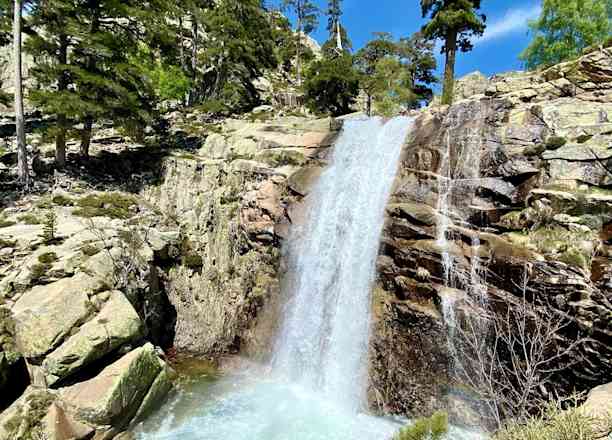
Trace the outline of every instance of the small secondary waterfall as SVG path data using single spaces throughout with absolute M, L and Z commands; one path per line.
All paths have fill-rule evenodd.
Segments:
M 313 389 L 319 390 L 348 409 L 356 412 L 363 401 L 366 382 L 370 305 L 370 289 L 375 273 L 375 264 L 386 204 L 396 172 L 401 147 L 412 125 L 412 120 L 401 116 L 385 123 L 379 118 L 346 121 L 344 130 L 335 147 L 332 163 L 322 176 L 310 196 L 309 217 L 303 228 L 294 230 L 289 252 L 290 272 L 295 276 L 289 284 L 292 295 L 275 350 L 275 370 Z

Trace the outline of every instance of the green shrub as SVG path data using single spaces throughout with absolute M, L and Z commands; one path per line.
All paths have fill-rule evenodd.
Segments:
M 62 206 L 74 206 L 74 201 L 70 198 L 64 195 L 60 194 L 53 196 L 52 201 L 55 205 Z
M 577 142 L 580 144 L 583 144 L 587 142 L 594 137 L 592 136 L 594 135 L 581 135 L 577 138 Z
M 198 269 L 202 267 L 203 265 L 203 261 L 201 256 L 196 254 L 190 254 L 185 256 L 184 256 L 182 260 L 184 266 L 186 266 L 189 268 L 194 269 Z
M 115 219 L 128 219 L 131 215 L 131 208 L 137 205 L 135 199 L 131 196 L 118 193 L 104 193 L 100 194 L 90 194 L 80 199 L 76 202 L 77 208 L 72 212 L 76 216 L 87 218 L 98 217 L 109 217 Z
M 17 217 L 19 221 L 28 225 L 36 225 L 41 224 L 41 219 L 37 216 L 31 213 L 28 213 Z
M 81 248 L 81 252 L 85 255 L 90 257 L 99 253 L 100 251 L 97 247 L 87 244 Z
M 48 271 L 52 268 L 50 264 L 35 264 L 30 268 L 31 276 L 31 285 L 43 284 L 46 279 Z
M 546 142 L 546 149 L 551 150 L 556 150 L 564 146 L 567 142 L 566 138 L 554 136 L 549 138 L 548 138 Z
M 542 154 L 546 149 L 546 147 L 542 144 L 537 144 L 535 145 L 526 147 L 524 150 L 523 154 L 528 157 L 533 156 L 538 156 Z
M 43 264 L 48 264 L 56 262 L 58 259 L 57 255 L 53 252 L 50 252 L 42 254 L 38 257 L 38 261 Z
M 422 418 L 417 420 L 409 426 L 402 428 L 396 435 L 393 440 L 440 440 L 448 433 L 449 427 L 447 414 L 443 412 L 436 412 L 429 418 Z
M 559 402 L 548 404 L 542 416 L 533 418 L 522 424 L 512 422 L 494 435 L 493 440 L 596 440 L 606 436 L 601 434 L 612 432 L 612 416 L 605 419 L 599 419 L 588 415 L 577 407 L 563 409 Z

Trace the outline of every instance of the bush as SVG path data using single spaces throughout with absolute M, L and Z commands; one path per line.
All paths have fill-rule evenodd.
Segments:
M 579 407 L 573 407 L 564 411 L 560 403 L 556 402 L 548 406 L 541 417 L 535 417 L 522 424 L 516 423 L 511 423 L 494 435 L 493 440 L 598 440 L 612 431 L 612 416 L 605 420 L 597 419 L 586 414 Z
M 65 207 L 74 205 L 74 201 L 70 198 L 64 195 L 60 194 L 53 196 L 52 200 L 53 204 L 60 206 L 64 206 Z
M 549 150 L 556 150 L 564 146 L 567 142 L 566 138 L 554 136 L 549 138 L 546 142 L 546 148 Z
M 109 217 L 115 219 L 126 219 L 130 217 L 131 213 L 131 208 L 137 205 L 135 199 L 131 196 L 118 193 L 103 193 L 101 194 L 91 194 L 80 199 L 75 204 L 79 207 L 72 212 L 76 216 L 87 218 L 98 217 Z
M 18 218 L 19 221 L 24 223 L 27 225 L 36 225 L 41 224 L 41 219 L 35 215 L 31 213 L 27 213 L 20 216 Z
M 448 420 L 448 415 L 443 412 L 436 412 L 429 418 L 422 418 L 415 421 L 412 425 L 402 428 L 396 435 L 393 440 L 440 440 L 447 434 L 449 429 Z
M 42 254 L 38 257 L 38 261 L 43 264 L 48 264 L 56 262 L 58 259 L 57 255 L 53 252 L 50 252 Z

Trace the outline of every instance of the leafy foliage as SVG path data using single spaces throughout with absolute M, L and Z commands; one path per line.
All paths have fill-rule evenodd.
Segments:
M 590 416 L 580 408 L 574 406 L 565 410 L 559 402 L 551 402 L 545 409 L 541 416 L 534 417 L 521 424 L 512 422 L 495 434 L 492 440 L 592 440 L 606 437 L 607 433 L 612 432 L 612 414 L 608 417 L 603 419 Z
M 277 67 L 278 61 L 275 55 L 274 36 L 270 22 L 259 0 L 222 0 L 203 12 L 203 21 L 207 30 L 207 38 L 206 47 L 202 48 L 198 61 L 202 66 L 203 73 L 200 81 L 194 85 L 198 88 L 202 100 L 219 99 L 232 109 L 246 110 L 258 104 L 258 94 L 253 84 L 254 80 L 262 75 L 264 69 Z
M 402 428 L 394 438 L 394 440 L 442 440 L 447 433 L 449 428 L 448 421 L 448 415 L 443 412 L 437 412 L 429 418 L 422 418 L 417 420 L 409 426 Z
M 377 33 L 374 38 L 356 54 L 356 66 L 361 75 L 360 86 L 368 98 L 368 114 L 374 108 L 377 112 L 386 115 L 391 115 L 402 109 L 417 108 L 424 102 L 431 100 L 433 93 L 430 85 L 438 80 L 433 73 L 436 67 L 436 62 L 432 52 L 433 44 L 423 38 L 421 34 L 416 34 L 409 38 L 402 39 L 398 42 L 393 41 L 391 35 L 386 33 Z
M 432 41 L 425 39 L 421 32 L 417 32 L 408 38 L 402 38 L 397 45 L 397 51 L 402 64 L 408 71 L 411 80 L 412 90 L 418 103 L 429 102 L 433 97 L 433 92 L 431 85 L 437 83 L 438 79 L 434 73 L 437 68 L 437 62 L 433 53 L 434 45 Z
M 329 113 L 336 116 L 349 113 L 359 91 L 359 77 L 353 66 L 353 57 L 348 54 L 342 54 L 333 58 L 326 58 L 313 62 L 308 70 L 304 88 L 307 106 L 313 111 L 323 113 Z
M 592 45 L 604 42 L 612 33 L 612 1 L 608 0 L 544 0 L 540 17 L 529 24 L 534 39 L 529 46 L 520 56 L 528 69 L 534 69 L 540 67 L 547 67 L 579 56 L 584 49 Z

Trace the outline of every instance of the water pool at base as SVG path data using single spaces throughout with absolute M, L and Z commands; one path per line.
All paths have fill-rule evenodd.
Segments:
M 154 414 L 137 428 L 135 432 L 137 440 L 388 440 L 408 421 L 397 419 L 376 417 L 342 408 L 337 403 L 298 384 L 285 383 L 248 374 L 243 376 L 231 376 L 215 379 L 204 377 L 184 385 Z M 485 438 L 475 433 L 453 428 L 447 439 L 452 440 L 481 440 Z

